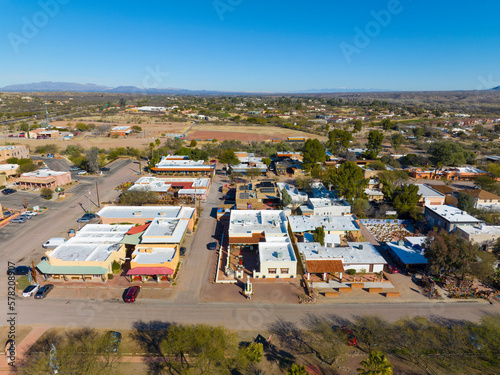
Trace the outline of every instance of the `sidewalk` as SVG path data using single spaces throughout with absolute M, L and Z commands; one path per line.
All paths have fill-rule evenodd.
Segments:
M 50 328 L 46 326 L 40 326 L 34 328 L 20 343 L 16 343 L 16 364 L 22 361 L 25 354 L 32 345 Z M 0 372 L 13 372 L 17 371 L 13 367 L 8 365 L 5 355 L 2 355 L 0 359 Z

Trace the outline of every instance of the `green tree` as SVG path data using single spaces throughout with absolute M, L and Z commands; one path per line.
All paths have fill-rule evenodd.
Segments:
M 383 120 L 382 119 L 381 124 L 382 128 L 386 131 L 389 131 L 392 127 L 393 125 L 390 119 L 388 118 L 387 118 Z
M 409 175 L 407 171 L 399 170 L 392 171 L 384 171 L 379 173 L 379 177 L 382 184 L 382 191 L 386 200 L 392 201 L 394 198 L 394 190 L 402 185 L 409 180 Z
M 228 167 L 240 164 L 240 161 L 233 150 L 229 149 L 224 151 L 223 152 L 219 159 L 219 163 L 220 162 Z
M 120 98 L 119 103 L 120 107 L 123 108 L 126 106 L 126 99 L 124 98 Z
M 97 147 L 93 147 L 86 151 L 87 169 L 88 173 L 94 173 L 98 171 L 99 169 L 99 158 L 98 160 L 99 154 L 99 150 Z
M 282 205 L 284 206 L 288 206 L 292 203 L 292 199 L 288 192 L 286 188 L 283 188 L 281 192 L 282 198 Z
M 317 242 L 321 244 L 321 246 L 324 246 L 325 244 L 325 231 L 323 226 L 316 228 L 313 232 L 313 242 Z
M 321 143 L 318 139 L 308 139 L 305 143 L 302 150 L 303 160 L 303 165 L 304 169 L 308 171 L 316 164 L 325 162 L 326 158 L 326 153 L 325 149 Z
M 352 199 L 361 197 L 368 183 L 368 180 L 364 178 L 364 171 L 353 162 L 345 161 L 338 169 L 335 174 L 331 177 L 333 185 L 336 191 L 348 201 L 352 201 Z
M 115 353 L 109 349 L 110 347 L 109 336 L 98 334 L 95 330 L 86 328 L 68 331 L 63 334 L 59 334 L 52 332 L 46 334 L 34 344 L 30 348 L 22 363 L 18 365 L 18 372 L 23 375 L 54 374 L 54 373 L 65 374 L 93 375 L 110 374 L 116 370 L 121 358 L 120 353 Z M 56 348 L 55 352 L 51 352 L 52 348 Z
M 29 163 L 26 163 L 20 164 L 18 168 L 17 169 L 17 173 L 20 174 L 31 172 L 32 172 L 38 169 L 38 166 L 35 164 L 30 160 Z
M 368 142 L 366 146 L 367 150 L 366 153 L 366 157 L 369 159 L 376 159 L 382 148 L 382 143 L 384 139 L 384 136 L 380 131 L 376 130 L 371 130 L 368 135 Z
M 473 266 L 478 260 L 479 249 L 477 245 L 463 238 L 455 232 L 449 233 L 443 230 L 439 232 L 432 231 L 428 236 L 424 244 L 424 255 L 428 260 L 430 269 L 433 274 L 441 276 L 446 275 L 454 275 L 462 279 L 466 276 L 472 274 Z
M 135 126 L 132 126 L 132 130 L 135 132 L 140 133 L 138 132 L 142 132 L 143 129 L 141 129 L 143 128 L 137 125 L 133 125 Z
M 362 368 L 357 369 L 359 375 L 393 375 L 393 366 L 389 361 L 384 353 L 380 351 L 374 351 L 369 353 L 369 357 L 361 362 Z
M 500 177 L 500 164 L 494 163 L 489 163 L 487 167 L 487 170 L 494 179 L 495 177 L 495 179 Z
M 363 124 L 361 120 L 355 120 L 353 123 L 353 133 L 356 133 L 361 131 L 363 127 Z
M 472 213 L 475 207 L 475 201 L 473 197 L 471 195 L 464 192 L 459 192 L 458 196 L 458 200 L 457 207 L 461 210 L 465 211 L 470 214 L 471 213 Z
M 298 364 L 293 364 L 287 371 L 287 375 L 308 375 L 308 373 L 305 368 L 305 366 L 297 365 Z
M 156 204 L 159 202 L 159 197 L 157 193 L 148 190 L 144 191 L 132 190 L 126 190 L 120 195 L 119 200 L 119 205 L 132 206 L 138 206 Z
M 53 190 L 49 188 L 42 188 L 40 191 L 41 196 L 47 199 L 51 199 L 53 195 Z
M 245 354 L 248 359 L 250 362 L 259 363 L 262 361 L 263 355 L 263 345 L 262 343 L 258 343 L 252 342 L 245 349 Z
M 465 150 L 463 148 L 460 144 L 452 141 L 446 141 L 442 142 L 438 142 L 432 143 L 429 148 L 428 152 L 431 156 L 431 161 L 435 166 L 439 163 L 445 166 L 460 166 L 467 163 L 470 164 L 474 164 L 476 156 L 474 152 Z
M 348 148 L 349 145 L 353 138 L 351 132 L 344 130 L 338 129 L 334 129 L 328 133 L 329 143 L 328 141 L 328 146 L 332 152 L 336 155 L 340 154 L 343 151 Z
M 393 205 L 397 212 L 400 217 L 406 218 L 410 218 L 415 219 L 417 215 L 417 210 L 416 212 L 417 205 L 421 197 L 418 193 L 419 190 L 417 185 L 402 185 L 394 190 L 393 197 Z
M 197 141 L 193 139 L 192 141 L 191 139 L 190 146 L 191 147 L 193 148 L 197 146 Z
M 270 164 L 271 166 L 272 160 L 270 158 L 266 157 L 264 157 L 263 159 L 262 157 L 262 161 L 269 169 Z
M 405 140 L 404 136 L 398 133 L 397 134 L 393 134 L 391 138 L 391 145 L 396 153 L 398 150 Z

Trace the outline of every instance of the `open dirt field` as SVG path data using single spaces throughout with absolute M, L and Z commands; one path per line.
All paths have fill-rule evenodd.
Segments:
M 69 124 L 74 125 L 80 122 L 91 124 L 100 125 L 121 126 L 127 125 L 128 126 L 139 126 L 143 129 L 143 133 L 138 134 L 142 137 L 144 137 L 144 131 L 146 137 L 159 137 L 163 134 L 172 134 L 170 133 L 180 134 L 184 133 L 194 122 L 182 122 L 176 123 L 168 122 L 146 123 L 127 123 L 127 121 L 111 122 L 106 122 L 108 121 L 101 122 L 86 120 L 78 120 L 76 121 L 55 121 L 50 123 L 54 126 L 66 127 Z
M 254 141 L 263 141 L 275 139 L 285 140 L 289 137 L 293 137 L 316 138 L 322 141 L 327 141 L 326 137 L 299 131 L 269 126 L 239 126 L 217 125 L 197 125 L 190 130 L 186 137 L 187 140 L 196 139 L 206 140 L 213 139 L 217 139 L 218 141 L 229 140 Z

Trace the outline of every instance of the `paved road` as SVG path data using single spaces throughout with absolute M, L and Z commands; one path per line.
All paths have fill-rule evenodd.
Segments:
M 42 200 L 37 193 L 18 192 L 7 196 L 0 196 L 0 202 L 5 207 L 21 209 L 24 201 L 25 196 L 29 205 L 40 204 L 50 208 L 46 212 L 35 217 L 23 224 L 12 223 L 0 229 L 1 254 L 4 261 L 0 263 L 0 283 L 4 278 L 8 260 L 20 265 L 30 264 L 31 260 L 38 261 L 43 253 L 41 245 L 47 239 L 53 237 L 65 237 L 70 228 L 79 228 L 75 220 L 85 212 L 79 204 L 80 202 L 86 210 L 88 206 L 87 192 L 91 192 L 90 198 L 97 203 L 96 190 L 96 181 L 97 181 L 101 202 L 115 199 L 118 194 L 114 189 L 118 184 L 136 179 L 138 169 L 134 162 L 126 159 L 121 159 L 110 165 L 111 171 L 100 177 L 81 177 L 80 184 L 69 190 L 71 196 L 60 202 Z M 0 296 L 5 295 L 6 289 L 0 287 Z M 97 209 L 91 203 L 92 210 Z
M 181 271 L 179 277 L 176 301 L 194 303 L 198 301 L 200 296 L 200 291 L 204 283 L 208 282 L 208 276 L 211 264 L 210 257 L 214 254 L 207 249 L 207 244 L 214 241 L 214 236 L 216 228 L 217 222 L 214 210 L 222 203 L 219 199 L 222 195 L 219 191 L 220 186 L 222 185 L 220 176 L 216 176 L 213 180 L 212 186 L 207 199 L 202 206 L 203 208 L 195 234 Z
M 138 299 L 134 304 L 125 304 L 118 300 L 105 300 L 52 299 L 40 300 L 17 298 L 16 307 L 19 325 L 41 325 L 74 327 L 85 326 L 112 329 L 131 329 L 136 322 L 158 320 L 166 322 L 191 323 L 202 323 L 216 325 L 222 325 L 235 330 L 262 330 L 267 328 L 269 324 L 279 318 L 302 324 L 313 315 L 329 318 L 335 316 L 348 319 L 361 314 L 376 314 L 388 320 L 394 320 L 407 316 L 421 315 L 440 318 L 477 321 L 486 314 L 500 314 L 500 304 L 491 305 L 483 303 L 400 303 L 368 304 L 326 304 L 310 305 L 288 304 L 264 304 L 249 300 L 244 300 L 240 303 L 199 303 L 203 284 L 209 282 L 210 258 L 214 254 L 206 249 L 206 244 L 212 240 L 217 222 L 212 216 L 212 208 L 218 205 L 220 177 L 216 177 L 200 219 L 199 224 L 181 272 L 175 298 L 171 300 Z M 41 233 L 46 234 L 46 238 L 54 236 L 59 227 L 65 228 L 69 219 L 72 224 L 81 213 L 76 205 L 81 196 L 73 199 L 72 203 L 58 210 L 53 208 L 52 221 L 44 220 L 37 226 L 30 229 L 26 225 L 24 232 L 13 234 L 13 238 L 0 237 L 0 241 L 7 241 L 2 250 L 7 255 L 6 259 L 13 259 L 17 256 L 25 256 L 32 246 L 39 246 Z M 120 161 L 116 166 L 122 171 L 113 178 L 102 179 L 103 194 L 113 195 L 112 188 L 122 181 L 130 180 L 135 170 L 134 165 L 129 162 Z M 0 291 L 0 303 L 5 310 L 6 304 L 5 291 L 3 287 Z M 35 235 L 36 241 L 31 241 L 29 236 L 32 230 Z

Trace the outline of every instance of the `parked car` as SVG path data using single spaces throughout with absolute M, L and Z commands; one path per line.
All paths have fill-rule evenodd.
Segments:
M 3 189 L 2 192 L 4 195 L 8 195 L 16 192 L 16 190 L 15 189 L 7 188 L 5 189 Z
M 217 248 L 217 242 L 212 242 L 207 245 L 207 246 L 209 250 L 216 250 Z
M 92 219 L 97 217 L 97 215 L 93 213 L 85 213 L 82 217 L 77 220 L 78 223 L 87 223 L 92 220 Z
M 82 171 L 78 172 L 78 175 L 85 175 L 88 173 L 85 171 Z
M 26 218 L 24 219 L 29 220 L 33 217 L 31 215 L 24 213 L 23 213 L 18 217 L 21 218 Z
M 399 269 L 395 266 L 391 264 L 387 264 L 386 267 L 389 273 L 391 274 L 395 274 L 399 273 Z
M 110 171 L 110 168 L 108 167 L 102 167 L 98 170 L 103 171 Z
M 25 275 L 29 274 L 31 272 L 31 268 L 27 266 L 16 266 L 18 267 L 12 268 L 7 270 L 7 275 L 14 275 L 18 276 Z
M 28 220 L 27 218 L 23 216 L 19 216 L 19 217 L 11 219 L 10 222 L 11 223 L 24 223 Z
M 138 286 L 134 286 L 127 289 L 124 296 L 124 302 L 129 303 L 134 303 L 140 291 L 140 287 Z
M 122 336 L 120 332 L 114 331 L 108 331 L 105 335 L 106 342 L 106 346 L 105 348 L 106 352 L 117 353 L 119 348 L 119 346 L 122 341 Z
M 186 250 L 186 247 L 181 247 L 180 250 L 180 256 L 184 256 L 186 252 L 187 248 Z
M 70 167 L 70 171 L 79 171 L 82 169 L 80 168 L 75 166 L 71 166 L 73 167 Z
M 42 299 L 46 297 L 47 295 L 54 287 L 52 284 L 47 284 L 40 288 L 36 293 L 34 297 L 36 299 Z
M 341 329 L 342 333 L 346 336 L 347 342 L 349 346 L 357 346 L 357 340 L 353 332 L 346 327 L 347 326 L 342 326 Z
M 45 242 L 42 246 L 44 248 L 52 248 L 57 247 L 67 241 L 66 240 L 65 238 L 50 238 L 49 240 Z
M 30 297 L 34 295 L 38 290 L 40 286 L 39 284 L 33 284 L 29 286 L 23 291 L 23 297 Z
M 27 211 L 22 214 L 24 215 L 33 216 L 37 216 L 38 214 L 38 212 L 31 211 Z

